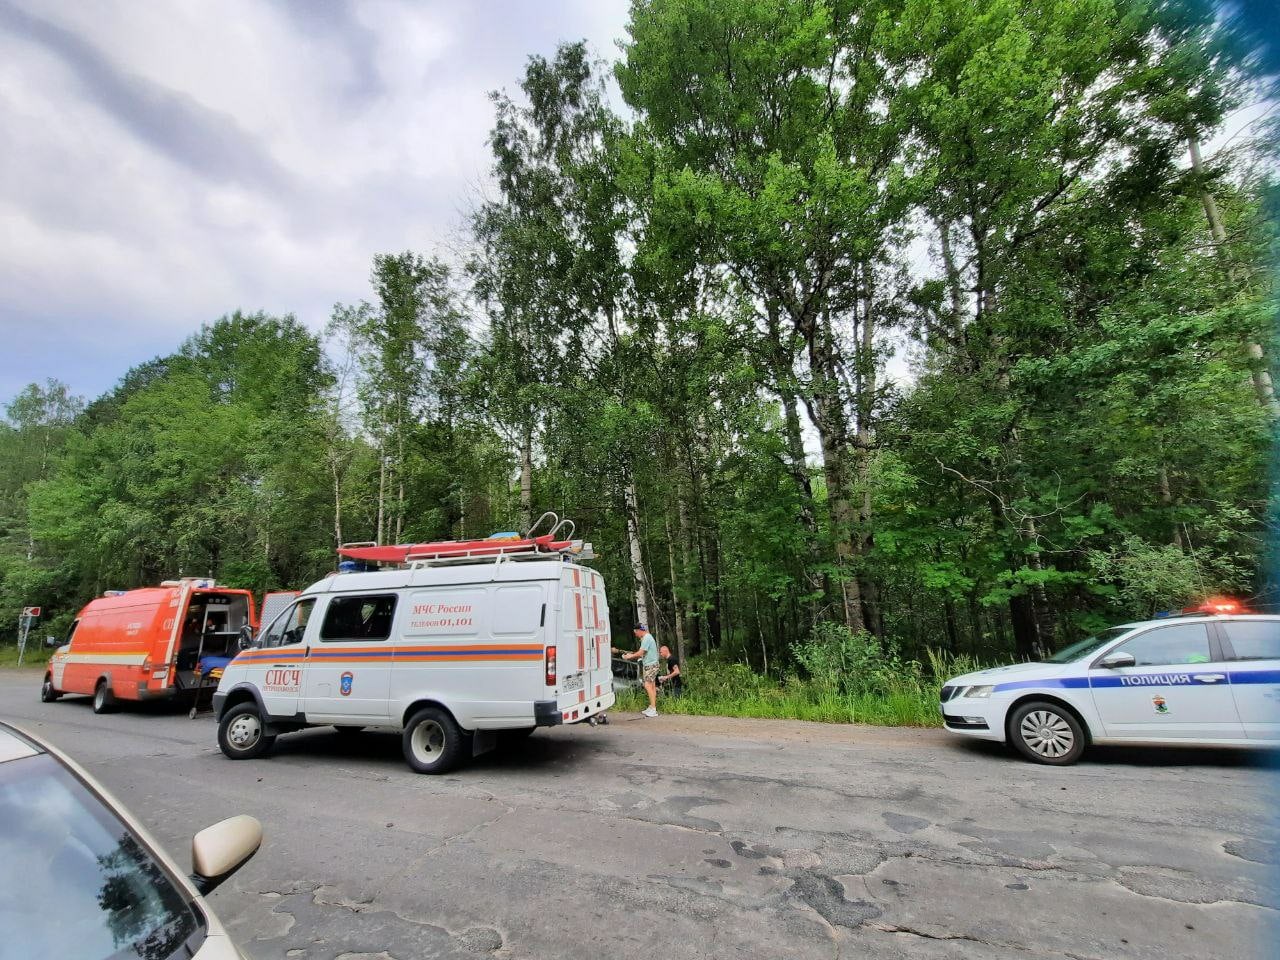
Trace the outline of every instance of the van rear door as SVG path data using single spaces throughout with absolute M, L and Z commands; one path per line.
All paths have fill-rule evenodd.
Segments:
M 561 574 L 560 626 L 557 661 L 558 689 L 558 706 L 562 714 L 574 712 L 611 689 L 610 638 L 607 607 L 605 603 L 602 578 L 597 572 L 574 564 L 565 564 Z

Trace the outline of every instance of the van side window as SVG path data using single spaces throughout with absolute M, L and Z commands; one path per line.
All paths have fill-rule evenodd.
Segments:
M 277 647 L 301 642 L 312 609 L 315 603 L 315 598 L 307 598 L 298 602 L 284 612 L 273 622 L 262 636 L 260 646 L 264 648 Z
M 371 595 L 334 597 L 329 603 L 321 628 L 320 637 L 322 641 L 384 641 L 390 636 L 396 605 L 396 595 Z

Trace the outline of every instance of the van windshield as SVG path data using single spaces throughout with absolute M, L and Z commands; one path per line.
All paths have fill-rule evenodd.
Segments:
M 162 960 L 190 956 L 186 944 L 203 928 L 203 920 L 157 860 L 135 834 L 53 757 L 47 754 L 0 763 L 0 861 L 6 866 L 0 877 L 0 960 L 43 957 L 65 960 Z
M 1059 651 L 1043 662 L 1059 664 L 1069 663 L 1086 657 L 1110 643 L 1132 631 L 1132 627 L 1112 627 L 1094 636 L 1086 638 Z

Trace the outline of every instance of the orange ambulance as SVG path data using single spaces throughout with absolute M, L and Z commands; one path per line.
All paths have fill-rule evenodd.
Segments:
M 160 586 L 109 592 L 89 602 L 74 620 L 66 643 L 53 654 L 44 677 L 41 696 L 47 703 L 66 693 L 92 695 L 95 713 L 108 712 L 117 702 L 159 699 L 197 691 L 201 676 L 217 670 L 239 651 L 242 631 L 247 634 L 258 626 L 253 596 L 249 591 L 224 587 L 208 579 L 188 578 L 163 582 Z

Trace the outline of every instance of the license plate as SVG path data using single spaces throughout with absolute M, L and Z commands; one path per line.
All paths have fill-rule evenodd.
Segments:
M 585 683 L 584 673 L 577 673 L 567 676 L 564 680 L 562 687 L 564 692 L 571 692 L 584 689 Z

